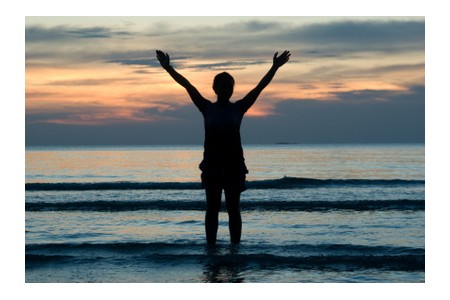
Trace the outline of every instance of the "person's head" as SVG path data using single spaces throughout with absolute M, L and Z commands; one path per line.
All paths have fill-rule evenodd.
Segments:
M 213 89 L 220 100 L 221 99 L 225 99 L 229 100 L 234 90 L 234 79 L 230 74 L 226 72 L 219 73 L 214 79 L 213 85 Z

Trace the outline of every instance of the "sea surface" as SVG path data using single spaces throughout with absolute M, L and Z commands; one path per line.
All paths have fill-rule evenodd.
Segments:
M 228 219 L 224 205 L 220 217 L 217 247 L 207 247 L 204 234 L 205 195 L 200 185 L 198 166 L 202 157 L 202 146 L 26 147 L 25 198 L 25 282 L 277 282 L 425 282 L 425 146 L 421 144 L 382 144 L 304 145 L 281 144 L 277 145 L 244 145 L 247 166 L 249 170 L 247 188 L 241 198 L 243 226 L 242 242 L 238 247 L 229 244 Z

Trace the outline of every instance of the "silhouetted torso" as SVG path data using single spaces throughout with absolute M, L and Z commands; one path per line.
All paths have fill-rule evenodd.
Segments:
M 209 172 L 235 172 L 241 170 L 245 167 L 240 135 L 240 127 L 244 114 L 240 101 L 233 103 L 229 102 L 223 103 L 218 102 L 214 103 L 209 102 L 202 111 L 204 122 L 205 136 L 203 161 L 201 165 L 201 170 Z

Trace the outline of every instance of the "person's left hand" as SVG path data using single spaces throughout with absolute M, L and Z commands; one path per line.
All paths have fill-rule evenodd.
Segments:
M 282 66 L 289 60 L 290 56 L 290 52 L 286 50 L 280 56 L 276 56 L 278 55 L 278 52 L 275 53 L 273 59 L 273 65 L 278 68 Z

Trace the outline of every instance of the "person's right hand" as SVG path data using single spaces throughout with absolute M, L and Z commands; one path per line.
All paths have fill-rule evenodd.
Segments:
M 156 50 L 156 54 L 157 58 L 159 61 L 161 65 L 164 69 L 168 68 L 170 65 L 170 58 L 168 54 L 169 53 L 165 53 L 159 50 Z

